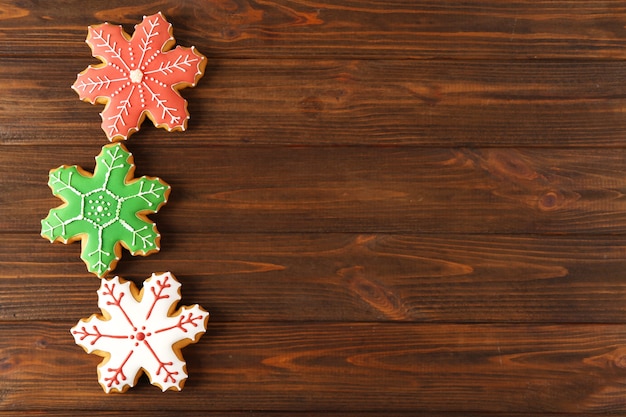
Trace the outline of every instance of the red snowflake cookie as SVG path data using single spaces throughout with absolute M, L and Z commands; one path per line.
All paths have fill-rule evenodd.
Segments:
M 121 26 L 106 23 L 88 28 L 87 42 L 92 50 L 92 55 L 103 62 L 90 66 L 78 75 L 77 79 L 72 86 L 82 100 L 92 103 L 106 104 L 101 114 L 103 129 L 110 141 L 127 139 L 132 133 L 136 132 L 147 115 L 156 126 L 172 131 L 186 129 L 189 117 L 186 100 L 180 95 L 179 90 L 189 86 L 194 86 L 203 75 L 207 59 L 193 47 L 189 48 L 178 46 L 171 50 L 175 43 L 171 26 L 160 12 L 151 16 L 145 16 L 140 24 L 136 25 L 132 37 L 123 31 Z

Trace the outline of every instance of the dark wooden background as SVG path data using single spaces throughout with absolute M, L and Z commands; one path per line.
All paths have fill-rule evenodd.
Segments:
M 442 0 L 299 0 L 121 1 L 0 1 L 0 416 L 47 414 L 191 416 L 285 415 L 428 416 L 626 414 L 626 1 Z M 161 10 L 173 25 L 178 45 L 195 46 L 209 58 L 206 74 L 196 88 L 183 90 L 192 116 L 188 132 L 171 134 L 147 124 L 126 143 L 137 163 L 137 175 L 158 175 L 173 186 L 170 202 L 154 218 L 163 236 L 161 253 L 145 258 L 124 255 L 115 273 L 139 283 L 156 271 L 171 270 L 183 284 L 183 303 L 200 303 L 212 313 L 208 331 L 199 343 L 183 350 L 190 376 L 183 391 L 162 393 L 145 380 L 124 395 L 105 395 L 96 380 L 98 358 L 75 345 L 68 329 L 79 319 L 97 312 L 96 293 L 99 283 L 79 259 L 80 245 L 52 245 L 39 236 L 41 219 L 59 203 L 47 186 L 48 169 L 74 163 L 92 171 L 95 156 L 107 141 L 100 128 L 99 107 L 82 102 L 70 88 L 77 73 L 95 61 L 84 41 L 88 25 L 109 21 L 130 31 L 143 15 Z

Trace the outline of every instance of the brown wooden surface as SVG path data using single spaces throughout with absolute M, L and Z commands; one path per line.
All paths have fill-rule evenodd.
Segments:
M 305 416 L 513 416 L 626 415 L 626 1 L 474 1 L 355 0 L 314 2 L 301 0 L 117 1 L 14 1 L 0 2 L 0 415 Z M 197 88 L 184 90 L 192 116 L 187 132 L 170 134 L 147 124 L 126 143 L 137 163 L 137 175 L 159 175 L 173 187 L 170 202 L 154 217 L 163 236 L 161 253 L 144 258 L 124 254 L 115 272 L 138 283 L 155 271 L 171 270 L 183 283 L 183 304 L 200 303 L 212 313 L 208 332 L 199 342 L 184 349 L 190 376 L 182 393 L 162 392 L 145 381 L 123 395 L 105 395 L 96 380 L 97 358 L 75 345 L 68 330 L 79 319 L 97 312 L 98 279 L 88 273 L 79 257 L 80 245 L 50 244 L 39 236 L 41 219 L 59 203 L 47 186 L 48 170 L 63 164 L 78 164 L 89 170 L 106 138 L 100 128 L 99 108 L 80 101 L 70 87 L 77 73 L 94 61 L 84 40 L 87 26 L 105 21 L 123 25 L 129 32 L 142 16 L 162 10 L 181 46 L 195 45 L 210 61 Z

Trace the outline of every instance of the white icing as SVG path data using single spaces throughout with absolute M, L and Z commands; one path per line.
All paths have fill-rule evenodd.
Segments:
M 98 294 L 98 306 L 110 319 L 97 314 L 82 320 L 71 330 L 77 344 L 81 346 L 89 353 L 95 352 L 106 358 L 99 366 L 99 381 L 105 392 L 122 391 L 133 386 L 141 371 L 146 370 L 152 384 L 159 386 L 164 391 L 170 389 L 180 390 L 187 375 L 184 361 L 178 358 L 173 345 L 179 343 L 185 345 L 194 342 L 206 331 L 206 324 L 209 314 L 197 305 L 183 307 L 173 315 L 169 315 L 180 300 L 180 284 L 171 273 L 167 272 L 159 275 L 154 274 L 144 282 L 141 298 L 137 300 L 132 294 L 134 285 L 117 277 L 110 279 L 103 279 Z
M 131 82 L 136 83 L 141 83 L 143 79 L 143 74 L 141 70 L 139 69 L 135 69 L 131 71 L 130 71 L 129 75 Z

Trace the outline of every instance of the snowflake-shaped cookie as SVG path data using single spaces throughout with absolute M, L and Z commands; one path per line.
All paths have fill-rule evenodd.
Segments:
M 202 76 L 206 65 L 206 58 L 193 47 L 189 48 L 178 46 L 174 49 L 170 50 L 175 43 L 171 26 L 160 12 L 151 16 L 145 16 L 142 22 L 136 26 L 132 37 L 123 31 L 121 26 L 106 23 L 88 28 L 87 42 L 92 50 L 92 55 L 101 60 L 102 64 L 92 65 L 79 74 L 72 87 L 79 95 L 82 100 L 106 105 L 102 113 L 102 128 L 110 140 L 124 140 L 137 130 L 147 114 L 156 126 L 165 128 L 169 131 L 186 129 L 189 117 L 186 100 L 180 95 L 179 90 L 189 86 L 193 87 Z
M 187 377 L 186 364 L 182 357 L 180 350 L 189 344 L 197 342 L 206 330 L 209 314 L 197 305 L 185 306 L 174 312 L 180 299 L 180 290 L 181 285 L 171 273 L 167 272 L 159 275 L 154 274 L 145 281 L 140 293 L 134 284 L 116 277 L 112 279 L 103 279 L 98 294 L 98 305 L 103 314 L 80 320 L 71 330 L 77 344 L 84 348 L 88 353 L 94 353 L 105 358 L 98 366 L 98 379 L 105 392 L 123 392 L 136 384 L 143 370 L 148 376 L 152 384 L 159 386 L 164 391 L 169 389 L 181 390 Z
M 159 250 L 160 237 L 155 224 L 145 217 L 148 213 L 156 213 L 167 200 L 171 187 L 160 179 L 149 177 L 133 178 L 134 166 L 132 155 L 119 143 L 105 145 L 96 159 L 96 166 L 93 175 L 76 166 L 62 166 L 50 171 L 48 183 L 54 195 L 64 200 L 65 204 L 51 210 L 46 218 L 41 221 L 42 227 L 41 235 L 52 242 L 59 241 L 66 243 L 82 239 L 81 257 L 86 264 L 89 271 L 101 277 L 114 268 L 121 255 L 121 244 L 134 255 L 147 255 Z

